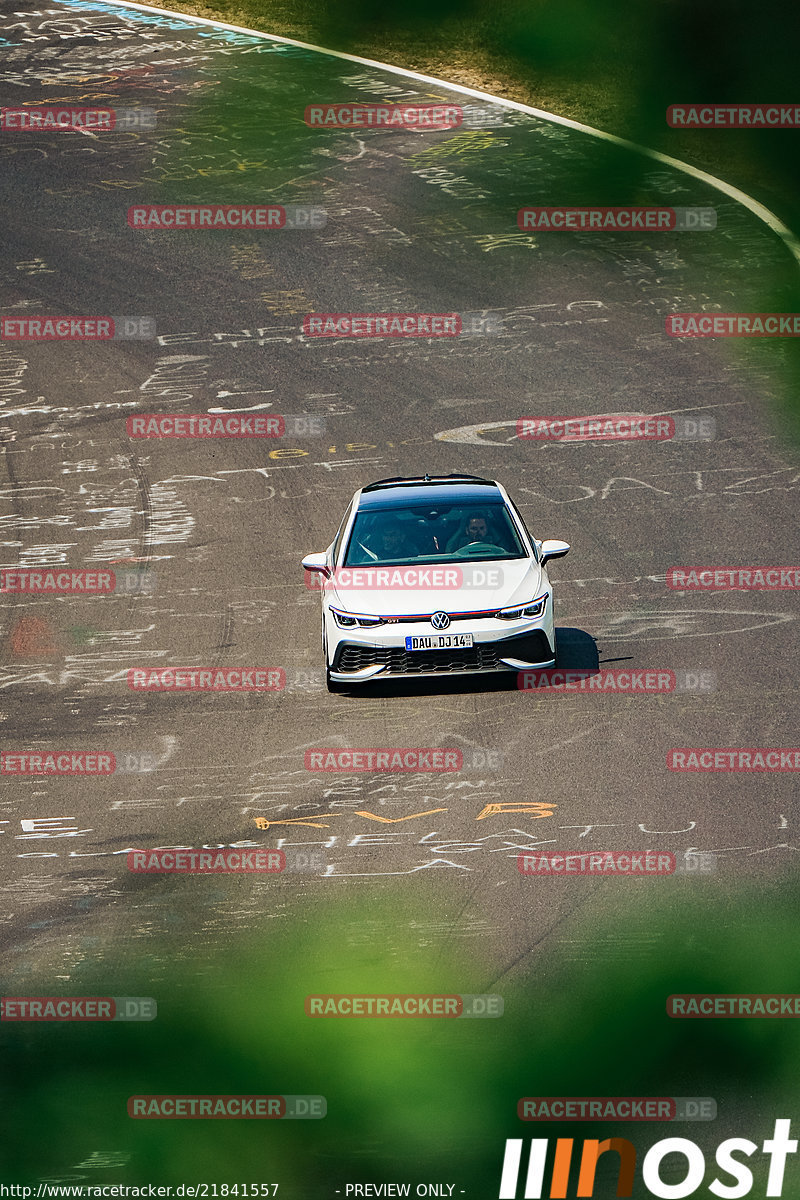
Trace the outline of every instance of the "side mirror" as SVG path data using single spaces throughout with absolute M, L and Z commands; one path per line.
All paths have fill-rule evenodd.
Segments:
M 570 551 L 570 545 L 564 541 L 558 540 L 546 540 L 541 543 L 541 556 L 540 563 L 543 567 L 548 561 L 565 556 Z
M 305 570 L 320 573 L 326 578 L 330 578 L 331 572 L 328 563 L 326 553 L 314 553 L 304 557 L 301 564 Z

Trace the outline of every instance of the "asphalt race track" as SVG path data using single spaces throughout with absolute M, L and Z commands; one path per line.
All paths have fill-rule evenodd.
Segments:
M 155 336 L 109 341 L 1 341 L 2 568 L 117 571 L 118 591 L 108 595 L 2 594 L 1 742 L 4 754 L 63 750 L 115 754 L 118 772 L 104 777 L 1 775 L 3 991 L 39 995 L 78 985 L 83 970 L 134 962 L 148 946 L 156 979 L 176 963 L 201 976 L 234 936 L 297 925 L 299 953 L 309 924 L 343 900 L 363 914 L 347 928 L 378 953 L 411 938 L 423 963 L 455 949 L 463 970 L 443 991 L 501 993 L 524 971 L 569 952 L 575 937 L 612 913 L 620 885 L 596 879 L 536 880 L 519 875 L 516 856 L 528 849 L 714 852 L 714 876 L 629 881 L 645 910 L 682 888 L 734 895 L 744 876 L 771 887 L 794 858 L 796 838 L 793 772 L 677 773 L 666 766 L 673 747 L 794 747 L 797 590 L 676 591 L 666 585 L 670 567 L 797 564 L 798 453 L 784 437 L 773 401 L 781 341 L 668 337 L 668 313 L 757 310 L 757 282 L 770 274 L 777 289 L 798 269 L 781 242 L 741 206 L 679 172 L 544 120 L 305 49 L 104 4 L 50 0 L 46 9 L 3 7 L 4 106 L 59 105 L 155 110 L 156 128 L 104 131 L 0 130 L 3 236 L 1 317 L 122 316 L 152 319 Z M 672 671 L 681 685 L 658 695 L 522 690 L 513 676 L 388 683 L 330 696 L 323 681 L 318 593 L 306 583 L 299 559 L 330 544 L 352 492 L 372 479 L 465 471 L 506 485 L 536 537 L 568 540 L 570 556 L 551 565 L 561 666 Z M 125 866 L 128 849 L 242 845 L 322 852 L 318 870 L 258 878 L 135 876 Z M 522 205 L 627 204 L 713 208 L 717 228 L 690 232 L 523 232 L 516 223 Z M 515 436 L 521 416 L 664 414 L 703 436 L 644 442 L 534 442 Z M 470 116 L 459 129 L 353 131 L 306 126 L 307 104 L 341 102 L 466 103 Z M 131 438 L 125 420 L 148 413 L 306 416 L 323 429 L 276 438 Z M 174 203 L 285 205 L 295 227 L 235 231 L 131 229 L 129 207 Z M 312 748 L 436 747 L 462 750 L 463 769 L 449 773 L 310 772 L 303 757 Z M 315 338 L 302 332 L 306 313 L 461 313 L 459 337 Z M 128 671 L 169 667 L 282 668 L 285 687 L 261 693 L 156 693 L 129 688 Z M 653 952 L 619 929 L 617 951 L 635 957 Z

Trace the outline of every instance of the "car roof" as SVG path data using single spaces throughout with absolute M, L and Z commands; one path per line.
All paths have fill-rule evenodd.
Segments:
M 496 482 L 473 476 L 452 474 L 448 476 L 429 476 L 410 478 L 396 478 L 377 481 L 363 488 L 358 505 L 359 511 L 422 505 L 434 508 L 443 502 L 449 505 L 463 503 L 503 503 L 504 499 Z

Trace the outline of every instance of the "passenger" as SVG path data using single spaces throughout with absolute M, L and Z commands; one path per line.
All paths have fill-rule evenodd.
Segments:
M 382 528 L 375 537 L 371 539 L 371 548 L 378 556 L 379 561 L 393 561 L 417 558 L 418 552 L 408 534 L 401 526 L 395 524 Z

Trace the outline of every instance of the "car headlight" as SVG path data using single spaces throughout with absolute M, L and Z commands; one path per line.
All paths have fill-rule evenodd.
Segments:
M 545 594 L 535 599 L 512 608 L 507 608 L 500 610 L 497 614 L 498 618 L 508 620 L 515 619 L 519 619 L 523 617 L 540 617 L 544 612 L 549 593 Z
M 376 616 L 347 613 L 332 607 L 330 610 L 338 627 L 343 629 L 352 628 L 358 626 L 365 627 L 378 625 L 382 623 L 382 618 Z

